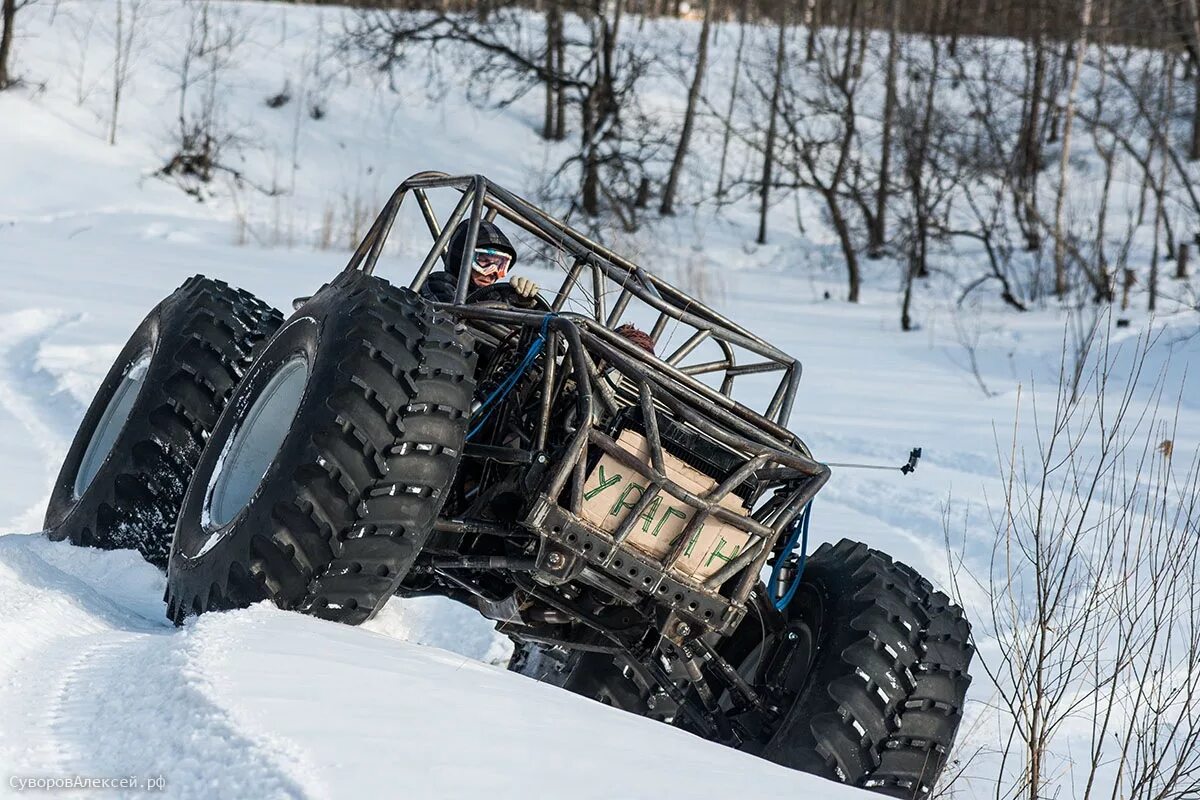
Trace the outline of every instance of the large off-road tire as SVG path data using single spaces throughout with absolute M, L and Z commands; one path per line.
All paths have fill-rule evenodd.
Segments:
M 945 765 L 961 719 L 970 678 L 967 671 L 973 654 L 969 625 L 960 609 L 907 566 L 860 543 L 844 540 L 835 545 L 823 545 L 808 559 L 802 581 L 786 613 L 786 627 L 762 640 L 767 629 L 755 612 L 717 649 L 769 703 L 785 709 L 781 718 L 765 718 L 752 711 L 737 718 L 745 750 L 786 766 L 897 797 L 926 798 Z M 518 643 L 508 669 L 647 717 L 656 714 L 612 658 L 593 653 L 563 652 L 535 643 Z M 691 729 L 687 717 L 678 716 L 674 722 Z M 720 702 L 729 708 L 728 694 Z M 780 648 L 787 636 L 788 650 Z
M 108 549 L 135 548 L 150 562 L 165 568 L 178 511 L 200 453 L 231 393 L 251 363 L 256 350 L 282 322 L 282 315 L 250 294 L 203 276 L 194 276 L 155 307 L 135 331 L 109 371 L 82 420 L 53 489 L 46 514 L 45 529 L 51 539 Z
M 805 682 L 788 711 L 763 746 L 760 755 L 778 763 L 898 797 L 919 798 L 927 795 L 944 768 L 960 722 L 969 681 L 968 668 L 973 654 L 969 625 L 961 610 L 911 568 L 861 544 L 844 539 L 835 545 L 824 545 L 809 558 L 799 590 L 789 609 L 793 629 L 810 636 L 814 645 Z
M 474 388 L 475 357 L 467 334 L 413 293 L 361 272 L 350 272 L 321 289 L 285 323 L 247 373 L 214 431 L 181 508 L 168 571 L 168 616 L 178 623 L 189 614 L 240 607 L 262 599 L 323 618 L 356 625 L 372 616 L 398 588 L 425 543 L 445 501 L 461 456 Z
M 530 642 L 516 642 L 508 666 L 509 670 L 541 682 L 556 686 L 605 704 L 643 715 L 648 715 L 643 692 L 624 676 L 612 654 L 576 650 L 570 651 Z

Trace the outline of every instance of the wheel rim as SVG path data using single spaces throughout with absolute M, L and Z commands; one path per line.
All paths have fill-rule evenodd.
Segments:
M 203 522 L 205 529 L 211 532 L 228 525 L 249 503 L 268 469 L 275 459 L 291 427 L 304 395 L 309 373 L 308 362 L 298 355 L 280 366 L 250 408 L 243 421 L 236 429 L 220 458 L 208 489 Z M 201 555 L 217 542 L 217 538 L 210 538 L 196 555 Z
M 802 692 L 812 673 L 819 638 L 823 629 L 824 604 L 819 594 L 809 586 L 803 584 L 788 609 L 788 625 L 783 631 L 767 633 L 765 638 L 754 636 L 753 643 L 745 642 L 740 654 L 726 653 L 732 665 L 741 677 L 758 692 L 765 693 L 763 670 L 771 667 L 783 646 L 792 650 L 792 663 L 803 667 L 798 671 L 789 669 L 787 683 L 781 695 L 761 695 L 770 705 L 791 703 Z M 775 734 L 782 717 L 777 714 L 764 714 L 756 709 L 749 708 L 743 710 L 738 719 L 743 728 L 756 734 L 753 740 L 744 744 L 741 749 L 751 752 L 760 752 Z M 725 713 L 731 711 L 735 701 L 733 691 L 727 688 L 718 695 L 718 704 Z
M 76 474 L 73 489 L 75 498 L 81 498 L 97 475 L 111 452 L 130 415 L 142 388 L 152 355 L 151 351 L 144 351 L 134 358 L 126 369 L 118 386 L 109 401 L 90 439 Z

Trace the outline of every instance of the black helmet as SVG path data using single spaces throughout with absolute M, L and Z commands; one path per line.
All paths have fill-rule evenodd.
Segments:
M 481 220 L 476 243 L 476 249 L 487 248 L 498 250 L 511 256 L 512 260 L 510 268 L 515 267 L 517 259 L 515 248 L 500 228 L 493 222 L 486 220 Z M 462 262 L 463 252 L 469 229 L 469 221 L 463 221 L 458 226 L 448 242 L 447 263 L 447 270 L 456 274 L 458 269 Z

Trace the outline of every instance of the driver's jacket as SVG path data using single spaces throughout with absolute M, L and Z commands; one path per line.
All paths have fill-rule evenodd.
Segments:
M 444 270 L 440 270 L 431 273 L 420 290 L 421 296 L 435 302 L 454 303 L 457 286 L 457 275 Z M 518 306 L 530 306 L 529 300 L 520 297 L 509 283 L 496 283 L 491 286 L 476 288 L 468 293 L 467 303 L 476 302 L 481 299 L 480 295 L 486 290 L 486 299 Z

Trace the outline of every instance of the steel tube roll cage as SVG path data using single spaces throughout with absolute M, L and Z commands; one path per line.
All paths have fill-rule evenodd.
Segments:
M 408 178 L 394 192 L 344 269 L 373 273 L 404 199 L 412 193 L 434 243 L 409 285 L 419 291 L 440 260 L 444 263 L 450 235 L 465 217 L 469 224 L 463 262 L 446 268 L 459 270 L 455 302 L 435 305 L 469 325 L 482 328 L 545 330 L 548 339 L 540 357 L 541 403 L 531 440 L 535 453 L 517 449 L 506 455 L 514 463 L 530 463 L 546 454 L 554 389 L 573 379 L 576 413 L 564 445 L 556 449 L 524 524 L 543 537 L 538 567 L 565 580 L 588 580 L 597 573 L 619 578 L 627 594 L 650 598 L 699 630 L 733 631 L 767 560 L 802 510 L 829 477 L 829 468 L 813 459 L 806 445 L 786 428 L 801 371 L 798 361 L 709 307 L 482 176 L 452 176 L 427 171 Z M 565 256 L 570 267 L 547 312 L 466 303 L 471 257 L 481 221 L 500 216 Z M 697 431 L 736 455 L 740 465 L 709 491 L 697 495 L 670 478 L 665 467 L 664 446 L 657 419 L 660 413 Z M 582 520 L 583 487 L 592 447 L 640 475 L 646 487 L 615 532 L 609 534 Z M 710 517 L 741 530 L 749 537 L 745 546 L 716 573 L 701 581 L 676 571 L 687 544 Z M 695 511 L 662 560 L 645 555 L 627 543 L 635 524 L 653 500 L 665 494 Z M 682 344 L 661 359 L 613 332 L 635 299 L 658 315 L 649 336 L 657 343 L 670 321 L 690 332 Z M 640 407 L 650 464 L 645 463 L 616 443 L 615 435 L 598 425 L 624 407 Z M 766 408 L 759 412 L 732 398 L 736 377 L 778 371 L 781 376 Z M 454 189 L 462 194 L 444 225 L 440 223 L 427 194 L 434 189 Z M 743 514 L 721 502 L 751 478 L 758 482 L 754 508 Z M 580 278 L 590 270 L 589 313 L 564 311 L 573 290 L 588 291 Z M 715 343 L 723 357 L 695 364 L 687 360 L 706 340 Z M 760 360 L 737 364 L 735 347 Z M 470 520 L 439 523 L 439 528 L 485 524 Z M 487 457 L 507 458 L 502 447 L 488 446 Z M 719 389 L 702 382 L 697 376 L 718 375 Z M 610 308 L 606 307 L 608 288 L 620 292 Z

